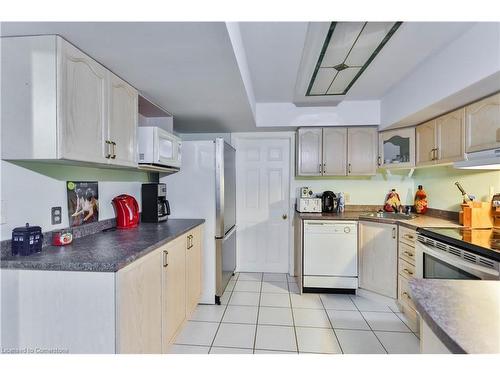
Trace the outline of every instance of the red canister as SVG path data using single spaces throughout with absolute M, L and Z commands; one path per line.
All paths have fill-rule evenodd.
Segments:
M 52 231 L 52 245 L 57 246 L 62 246 L 67 245 L 71 243 L 73 238 L 72 231 L 67 229 L 64 230 Z

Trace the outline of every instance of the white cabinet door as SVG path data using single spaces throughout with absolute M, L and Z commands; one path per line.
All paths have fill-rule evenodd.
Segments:
M 347 128 L 330 127 L 330 128 L 323 128 L 323 164 L 322 171 L 324 176 L 338 176 L 336 175 L 345 176 L 347 173 L 347 163 L 346 159 L 347 155 Z
M 464 130 L 465 110 L 461 108 L 436 119 L 436 151 L 437 163 L 446 163 L 464 159 L 465 146 L 464 139 Z
M 375 175 L 377 167 L 378 148 L 378 133 L 377 128 L 367 127 L 361 127 L 357 128 L 348 128 L 348 144 L 347 148 L 348 152 L 348 175 Z
M 500 147 L 500 92 L 498 94 L 488 97 L 470 105 L 466 106 L 466 116 L 465 125 L 466 131 L 465 135 L 466 143 L 466 152 L 471 152 L 485 150 Z
M 387 131 L 379 133 L 379 165 L 384 168 L 390 168 L 415 167 L 415 127 L 407 128 Z
M 107 119 L 106 111 L 107 105 L 107 70 L 95 61 L 70 44 L 58 38 L 59 60 L 60 71 L 58 83 L 58 105 L 59 115 L 58 119 L 59 137 L 59 157 L 65 159 L 90 162 L 107 163 L 105 155 L 105 143 L 104 139 Z
M 107 140 L 112 141 L 112 154 L 110 158 L 110 163 L 116 165 L 136 167 L 137 165 L 137 133 L 138 111 L 138 93 L 133 87 L 109 71 L 109 116 Z
M 297 176 L 320 176 L 322 169 L 322 128 L 299 128 L 297 134 Z
M 359 250 L 360 268 L 359 279 L 360 287 L 392 298 L 397 298 L 397 225 L 379 223 L 373 222 L 359 221 Z

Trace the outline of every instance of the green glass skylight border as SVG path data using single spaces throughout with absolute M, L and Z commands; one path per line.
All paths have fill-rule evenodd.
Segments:
M 311 94 L 310 92 L 314 84 L 317 75 L 320 68 L 325 55 L 329 44 L 336 26 L 338 22 L 331 22 L 330 26 L 328 31 L 315 67 L 314 71 L 307 89 L 306 96 L 333 96 L 346 95 L 349 90 L 374 59 L 397 30 L 403 22 L 397 21 L 393 26 L 365 63 L 360 70 L 356 75 L 346 87 L 343 93 L 339 93 L 327 94 L 328 90 L 323 94 Z M 359 37 L 359 34 L 358 37 L 351 48 L 351 50 Z M 363 30 L 367 22 L 366 22 L 361 31 Z

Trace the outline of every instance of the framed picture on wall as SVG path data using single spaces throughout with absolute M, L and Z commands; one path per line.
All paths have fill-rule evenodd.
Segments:
M 67 181 L 67 195 L 68 209 L 69 223 L 71 227 L 99 221 L 99 216 L 98 187 L 98 182 Z

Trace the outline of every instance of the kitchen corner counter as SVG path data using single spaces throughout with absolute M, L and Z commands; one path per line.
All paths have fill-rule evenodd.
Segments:
M 124 230 L 111 230 L 102 232 L 76 239 L 69 245 L 61 247 L 49 246 L 43 248 L 41 253 L 33 254 L 29 256 L 5 256 L 0 259 L 0 268 L 7 269 L 70 271 L 107 272 L 115 272 L 159 247 L 205 222 L 205 219 L 170 219 L 165 223 L 141 223 L 137 228 Z
M 366 215 L 373 212 L 355 211 L 346 211 L 342 213 L 303 213 L 296 211 L 296 213 L 301 220 L 360 220 L 402 225 L 409 228 L 414 229 L 426 227 L 460 227 L 460 225 L 455 221 L 424 215 L 419 215 L 415 218 L 410 220 L 394 219 L 381 218 L 369 216 Z
M 452 353 L 500 353 L 500 281 L 463 280 L 413 279 L 410 283 L 410 291 L 418 312 L 433 332 Z

